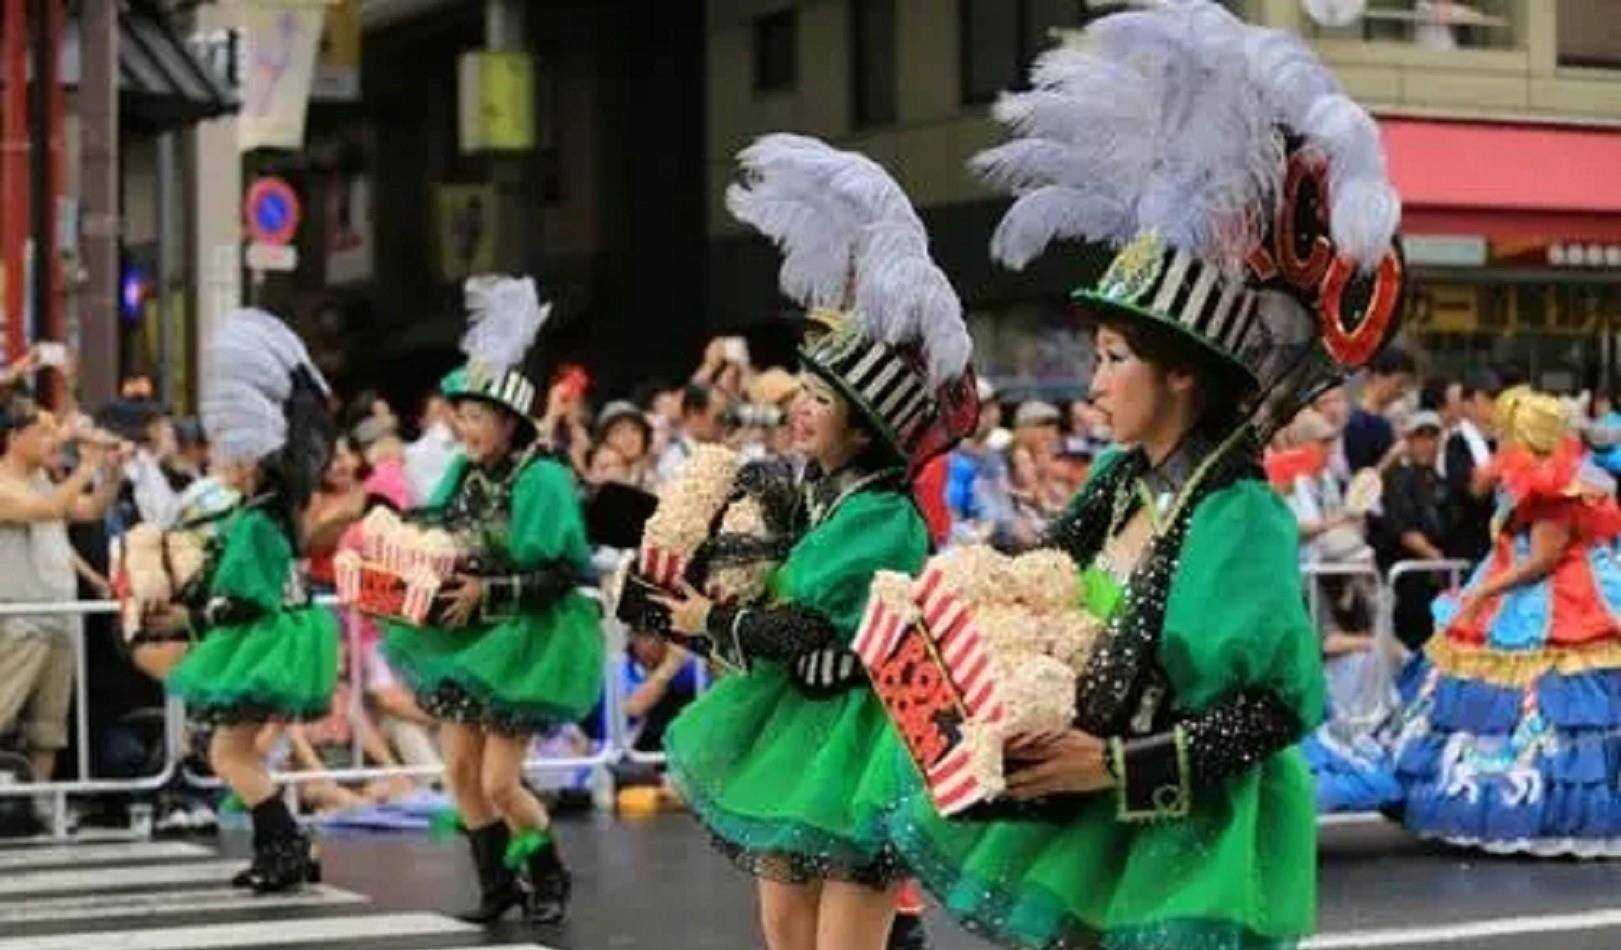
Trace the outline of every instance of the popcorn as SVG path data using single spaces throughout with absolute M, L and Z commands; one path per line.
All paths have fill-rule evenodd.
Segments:
M 1077 568 L 1063 552 L 1043 550 L 1012 558 L 982 545 L 952 549 L 931 559 L 917 579 L 880 571 L 871 584 L 868 610 L 853 645 L 928 785 L 941 815 L 957 814 L 1005 792 L 1002 749 L 1012 735 L 1066 729 L 1075 717 L 1077 680 L 1103 627 L 1103 621 L 1082 610 Z
M 659 586 L 674 587 L 696 550 L 710 535 L 715 518 L 727 504 L 741 460 L 737 453 L 720 446 L 699 446 L 682 467 L 678 476 L 660 490 L 658 507 L 645 524 L 639 565 L 643 574 Z
M 709 582 L 709 592 L 718 600 L 725 603 L 753 601 L 765 592 L 767 581 L 777 565 L 769 562 L 760 562 L 746 565 L 720 568 L 712 572 Z M 722 516 L 720 530 L 724 534 L 764 537 L 769 534 L 761 504 L 755 497 L 744 497 L 728 506 Z

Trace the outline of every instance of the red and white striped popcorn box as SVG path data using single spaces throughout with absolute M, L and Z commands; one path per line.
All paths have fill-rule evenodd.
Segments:
M 657 586 L 672 590 L 676 588 L 687 567 L 687 557 L 669 549 L 656 545 L 644 545 L 639 553 L 638 569 L 643 576 Z
M 351 606 L 357 603 L 360 596 L 363 558 L 354 551 L 346 550 L 335 555 L 333 561 L 336 588 L 340 603 Z
M 1004 712 L 983 635 L 975 623 L 972 606 L 946 584 L 943 574 L 937 567 L 926 566 L 914 587 L 914 599 L 922 612 L 924 625 L 930 634 L 953 682 L 959 690 L 971 717 L 977 720 L 998 721 Z
M 423 571 L 411 576 L 408 582 L 402 608 L 405 619 L 414 625 L 421 626 L 427 619 L 441 585 L 439 579 L 430 573 Z
M 971 755 L 966 743 L 960 743 L 926 770 L 926 780 L 937 812 L 945 818 L 958 814 L 993 798 L 993 790 L 979 781 L 970 765 Z

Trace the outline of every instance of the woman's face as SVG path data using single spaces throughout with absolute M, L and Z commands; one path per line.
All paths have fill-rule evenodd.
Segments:
M 593 453 L 587 478 L 588 483 L 599 485 L 613 482 L 627 483 L 631 481 L 630 469 L 623 455 L 610 444 L 605 443 Z
M 632 418 L 622 418 L 614 421 L 609 427 L 604 436 L 604 443 L 615 451 L 627 465 L 641 460 L 647 448 L 643 430 Z
M 795 448 L 806 456 L 819 462 L 825 471 L 835 471 L 855 457 L 865 446 L 867 437 L 851 425 L 849 403 L 818 377 L 809 373 L 803 375 L 804 384 L 792 414 Z
M 457 429 L 465 452 L 471 463 L 483 465 L 498 461 L 510 452 L 517 423 L 508 413 L 480 401 L 468 399 L 460 402 L 457 407 Z
M 333 454 L 326 473 L 326 488 L 334 492 L 346 492 L 352 490 L 358 482 L 360 466 L 360 458 L 349 439 L 338 439 L 334 445 Z
M 1090 390 L 1094 406 L 1105 418 L 1115 440 L 1127 444 L 1138 444 L 1151 434 L 1165 416 L 1172 397 L 1166 374 L 1137 355 L 1122 334 L 1107 326 L 1101 326 L 1095 334 L 1095 364 Z

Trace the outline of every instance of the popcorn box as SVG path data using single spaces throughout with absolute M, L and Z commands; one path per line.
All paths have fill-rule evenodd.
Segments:
M 976 745 L 969 737 L 975 726 L 1000 724 L 1006 713 L 991 668 L 991 661 L 969 605 L 944 584 L 940 570 L 929 567 L 909 589 L 906 603 L 897 604 L 877 595 L 872 596 L 852 645 L 929 790 L 936 807 L 943 816 L 957 815 L 995 797 L 1001 790 L 985 780 L 983 770 L 975 767 Z
M 638 555 L 638 570 L 642 577 L 659 587 L 670 590 L 676 589 L 686 570 L 689 558 L 677 552 L 657 545 L 644 545 Z
M 442 582 L 437 574 L 424 570 L 406 575 L 375 562 L 365 560 L 352 552 L 341 552 L 334 560 L 335 578 L 340 602 L 371 616 L 404 622 L 416 626 L 424 625 L 432 614 Z

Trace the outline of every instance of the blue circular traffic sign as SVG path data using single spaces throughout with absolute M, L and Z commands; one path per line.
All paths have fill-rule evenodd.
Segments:
M 248 191 L 244 205 L 245 224 L 252 240 L 257 243 L 283 245 L 291 241 L 296 232 L 302 217 L 301 204 L 293 187 L 281 178 L 267 177 L 255 181 Z

